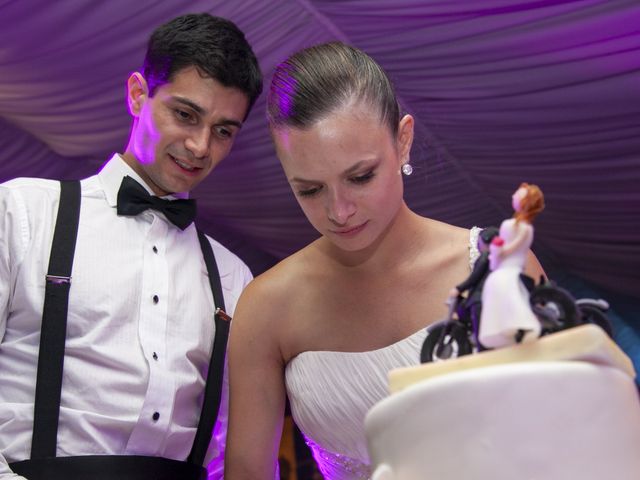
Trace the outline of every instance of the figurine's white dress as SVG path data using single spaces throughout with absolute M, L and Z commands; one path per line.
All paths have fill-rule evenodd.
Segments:
M 286 385 L 293 419 L 304 435 L 323 476 L 330 480 L 367 480 L 371 474 L 364 430 L 364 416 L 374 404 L 388 396 L 388 372 L 395 368 L 418 364 L 422 345 L 427 334 L 424 328 L 406 338 L 384 348 L 365 352 L 347 352 L 311 351 L 303 352 L 291 359 L 286 368 Z M 470 235 L 470 258 L 473 262 L 477 257 L 477 236 L 479 229 L 473 228 Z
M 525 239 L 518 248 L 508 255 L 500 259 L 495 254 L 492 246 L 490 256 L 490 265 L 491 271 L 485 281 L 482 291 L 482 307 L 480 321 L 479 340 L 486 347 L 493 348 L 500 347 L 515 343 L 515 336 L 519 329 L 527 332 L 523 341 L 531 340 L 537 338 L 540 332 L 540 323 L 530 307 L 529 293 L 520 278 L 526 262 L 528 252 L 533 240 L 533 227 L 525 221 L 515 222 L 515 218 L 502 221 L 499 234 L 505 245 L 509 244 L 519 231 L 524 230 Z

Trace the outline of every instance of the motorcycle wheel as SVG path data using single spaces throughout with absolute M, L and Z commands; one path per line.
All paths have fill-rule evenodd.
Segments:
M 467 329 L 456 321 L 455 323 L 445 323 L 437 325 L 430 329 L 421 349 L 420 358 L 421 363 L 431 362 L 449 359 L 472 353 L 472 344 Z

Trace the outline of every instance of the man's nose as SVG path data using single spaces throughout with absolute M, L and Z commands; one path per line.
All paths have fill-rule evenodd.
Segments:
M 197 132 L 193 132 L 187 139 L 185 143 L 185 147 L 197 158 L 202 158 L 208 156 L 210 148 L 210 140 L 211 134 L 208 130 L 203 128 L 198 130 Z

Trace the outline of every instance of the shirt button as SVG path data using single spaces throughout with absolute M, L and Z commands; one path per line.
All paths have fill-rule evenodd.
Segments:
M 152 356 L 154 360 L 158 360 L 158 356 L 156 352 L 155 353 L 154 351 Z
M 153 298 L 153 303 L 156 304 L 159 302 L 159 297 L 156 295 L 154 295 Z
M 154 244 L 153 249 L 152 247 L 154 253 L 158 253 L 158 250 L 156 246 Z
M 153 416 L 152 414 L 152 418 L 155 422 L 156 421 L 160 418 L 160 416 L 159 412 L 154 412 Z

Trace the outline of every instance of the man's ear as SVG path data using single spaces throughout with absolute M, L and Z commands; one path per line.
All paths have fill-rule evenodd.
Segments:
M 406 113 L 399 122 L 398 137 L 398 144 L 400 161 L 401 161 L 400 167 L 409 161 L 409 157 L 414 135 L 414 120 L 412 116 Z
M 144 102 L 149 98 L 148 85 L 146 80 L 142 74 L 138 72 L 134 72 L 129 76 L 127 83 L 127 101 L 130 114 L 134 117 L 139 117 Z

